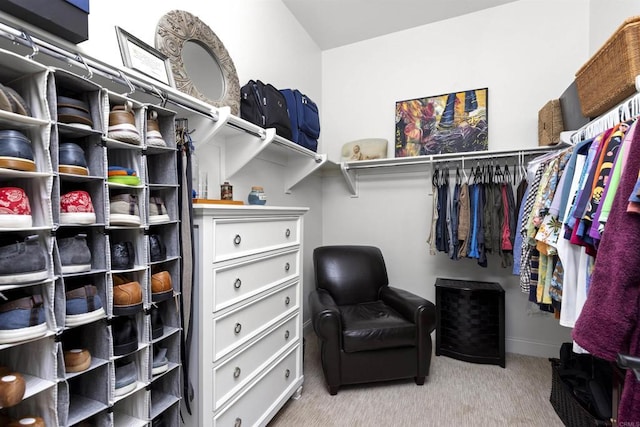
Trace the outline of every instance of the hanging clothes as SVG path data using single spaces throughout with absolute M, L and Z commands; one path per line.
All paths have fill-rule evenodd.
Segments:
M 614 361 L 619 353 L 629 354 L 636 357 L 640 356 L 640 275 L 640 215 L 627 212 L 628 199 L 638 178 L 640 167 L 640 132 L 634 132 L 626 165 L 623 171 L 607 223 L 608 230 L 603 233 L 590 285 L 589 296 L 576 323 L 572 333 L 573 339 L 582 347 L 594 355 L 607 360 Z M 620 423 L 640 420 L 640 384 L 633 374 L 632 369 L 627 371 L 617 419 Z

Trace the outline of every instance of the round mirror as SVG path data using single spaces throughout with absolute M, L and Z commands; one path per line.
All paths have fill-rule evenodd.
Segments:
M 234 64 L 223 44 L 211 29 L 198 18 L 188 12 L 179 10 L 173 10 L 162 17 L 157 25 L 155 41 L 155 47 L 169 58 L 175 83 L 177 89 L 217 107 L 229 106 L 232 114 L 239 115 L 240 105 L 240 87 Z
M 224 94 L 224 80 L 222 70 L 213 53 L 204 47 L 197 41 L 189 40 L 184 43 L 182 51 L 182 59 L 188 76 L 195 85 L 207 97 L 213 100 L 221 99 Z

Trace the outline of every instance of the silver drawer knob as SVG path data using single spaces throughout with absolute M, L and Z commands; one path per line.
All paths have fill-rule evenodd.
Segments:
M 285 339 L 288 339 L 290 335 L 290 334 L 289 330 L 286 330 L 284 335 Z
M 286 369 L 285 374 L 285 378 L 289 378 L 290 374 L 290 370 L 288 369 Z
M 238 233 L 237 235 L 235 235 L 233 242 L 236 246 L 240 245 L 241 241 L 241 237 Z
M 238 378 L 240 376 L 241 372 L 241 371 L 240 367 L 236 367 L 234 370 L 233 376 L 234 378 Z
M 288 227 L 285 232 L 285 237 L 288 238 L 289 238 L 291 234 L 291 231 Z
M 235 289 L 239 289 L 240 288 L 242 283 L 240 278 L 237 278 L 234 283 L 234 287 Z
M 240 427 L 242 425 L 242 421 L 241 418 L 236 418 L 235 420 L 234 427 Z
M 285 304 L 288 305 L 290 304 L 290 298 L 288 295 L 285 299 Z
M 234 332 L 237 334 L 238 334 L 242 331 L 241 330 L 242 327 L 240 323 L 236 323 L 234 328 Z
M 285 265 L 285 271 L 287 271 L 287 273 L 290 269 L 290 264 L 287 262 Z

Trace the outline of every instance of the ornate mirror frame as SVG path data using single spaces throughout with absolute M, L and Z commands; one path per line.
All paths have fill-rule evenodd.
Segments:
M 159 21 L 156 29 L 155 48 L 168 57 L 170 62 L 176 88 L 181 91 L 197 98 L 216 107 L 229 106 L 232 114 L 239 116 L 240 108 L 240 85 L 234 64 L 224 45 L 210 28 L 197 17 L 188 12 L 180 10 L 173 10 L 164 15 Z M 188 41 L 193 41 L 200 44 L 214 56 L 221 69 L 224 82 L 223 94 L 220 99 L 213 100 L 204 95 L 191 80 L 186 70 L 182 55 L 184 44 Z

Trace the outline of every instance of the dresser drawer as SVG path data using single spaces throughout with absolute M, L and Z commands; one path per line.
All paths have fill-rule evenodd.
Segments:
M 299 317 L 296 315 L 252 344 L 231 359 L 214 368 L 214 391 L 215 399 L 214 406 L 216 410 L 244 385 L 258 374 L 260 369 L 270 362 L 269 356 L 277 354 L 290 343 L 297 342 L 299 338 Z
M 214 311 L 218 311 L 235 303 L 258 293 L 268 288 L 279 284 L 298 276 L 299 272 L 299 251 L 295 250 L 290 252 L 228 266 L 214 268 L 213 273 Z
M 221 316 L 213 319 L 213 342 L 214 360 L 217 360 L 271 325 L 288 314 L 299 309 L 299 282 L 296 282 L 260 298 Z
M 257 425 L 265 425 L 267 421 L 265 417 L 272 410 L 274 405 L 281 401 L 288 393 L 292 393 L 294 387 L 298 388 L 297 381 L 301 376 L 301 357 L 298 357 L 301 347 L 296 347 L 246 391 L 242 396 L 215 418 L 215 427 L 245 427 Z
M 214 219 L 214 252 L 213 262 L 220 261 L 236 257 L 244 256 L 267 250 L 280 248 L 300 243 L 299 219 L 294 217 L 278 217 L 273 218 L 233 219 Z

